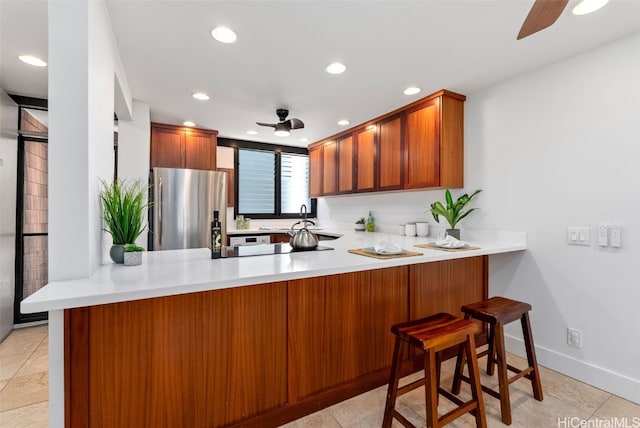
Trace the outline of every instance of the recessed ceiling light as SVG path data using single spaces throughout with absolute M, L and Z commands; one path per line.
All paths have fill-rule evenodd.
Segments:
M 338 125 L 345 126 L 350 124 L 350 121 L 349 120 L 343 119 L 344 120 L 340 120 L 336 123 L 338 123 Z
M 48 64 L 46 62 L 34 56 L 26 55 L 20 55 L 22 56 L 18 56 L 18 59 L 28 64 L 39 67 L 44 67 Z
M 309 139 L 307 138 L 301 138 L 297 140 L 300 142 L 309 142 Z
M 251 135 L 258 135 L 258 132 L 254 130 L 248 130 L 247 132 L 246 130 L 246 134 Z
M 345 65 L 339 62 L 335 62 L 335 63 L 330 64 L 326 67 L 326 71 L 331 74 L 339 74 L 343 73 L 346 69 Z
M 213 29 L 211 32 L 212 37 L 218 41 L 222 43 L 228 43 L 226 44 L 232 43 L 236 41 L 237 37 L 236 33 L 228 27 L 221 26 Z
M 420 92 L 421 92 L 421 88 L 417 87 L 408 87 L 402 92 L 406 95 L 414 95 Z
M 183 125 L 189 127 L 194 127 L 196 124 L 194 122 L 190 121 L 185 121 L 184 120 Z
M 572 11 L 574 15 L 582 15 L 591 13 L 601 8 L 607 4 L 610 0 L 583 0 L 575 6 Z
M 194 93 L 193 92 L 192 97 L 198 100 L 203 100 L 203 101 L 211 99 L 210 98 L 207 94 L 199 92 L 198 93 Z

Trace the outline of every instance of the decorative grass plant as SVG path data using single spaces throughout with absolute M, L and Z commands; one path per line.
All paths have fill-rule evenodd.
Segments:
M 138 181 L 132 182 L 126 182 L 126 180 L 116 180 L 111 183 L 102 181 L 103 189 L 101 193 L 101 198 L 103 209 L 105 225 L 105 231 L 111 235 L 114 245 L 134 243 L 145 228 L 143 224 L 143 214 L 148 205 L 145 201 L 145 194 L 148 188 Z

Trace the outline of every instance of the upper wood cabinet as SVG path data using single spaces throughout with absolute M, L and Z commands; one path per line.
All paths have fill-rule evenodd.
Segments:
M 337 159 L 337 142 L 334 140 L 324 143 L 322 154 L 322 169 L 323 173 L 322 182 L 322 194 L 325 195 L 335 194 L 337 191 L 337 179 L 336 181 L 337 171 L 336 167 Z
M 354 152 L 353 137 L 350 135 L 346 137 L 338 140 L 338 187 L 337 191 L 340 193 L 347 193 L 353 191 L 354 175 Z
M 156 167 L 185 168 L 211 170 L 216 170 L 217 131 L 196 129 L 156 123 L 151 123 L 151 168 Z
M 309 149 L 309 193 L 311 197 L 317 197 L 322 195 L 322 147 L 323 146 L 319 145 Z
M 377 150 L 378 168 L 378 178 L 379 176 L 378 188 L 386 190 L 397 189 L 401 189 L 403 185 L 403 154 L 402 133 L 403 115 L 397 115 L 378 124 L 378 133 L 379 137 Z
M 376 131 L 375 126 L 368 126 L 367 128 L 355 131 L 355 135 L 357 151 L 357 163 L 355 167 L 357 171 L 356 177 L 356 187 L 357 191 L 367 191 L 375 189 L 375 158 L 376 154 L 375 141 Z
M 342 193 L 405 189 L 444 188 L 463 188 L 464 128 L 464 104 L 466 96 L 443 90 L 387 114 L 322 141 L 309 145 L 310 155 L 321 146 L 323 147 L 321 174 L 319 168 L 312 168 L 310 187 L 318 191 L 311 196 L 318 196 Z M 336 141 L 347 141 L 351 136 L 354 153 L 342 153 L 343 147 L 336 148 Z M 353 190 L 349 190 L 349 171 L 346 160 L 351 155 L 355 161 L 351 168 L 354 174 Z M 333 144 L 333 148 L 327 150 L 329 142 Z

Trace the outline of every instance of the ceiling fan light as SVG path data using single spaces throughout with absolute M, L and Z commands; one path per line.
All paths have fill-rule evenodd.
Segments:
M 605 6 L 610 0 L 582 0 L 573 8 L 572 13 L 575 15 L 583 15 L 591 13 L 596 11 Z
M 285 137 L 290 135 L 290 131 L 288 131 L 284 129 L 276 129 L 274 133 L 276 136 L 281 137 Z

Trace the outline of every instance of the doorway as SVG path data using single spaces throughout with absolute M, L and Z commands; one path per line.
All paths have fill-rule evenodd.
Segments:
M 46 320 L 47 313 L 24 314 L 20 312 L 20 302 L 47 284 L 48 280 L 48 164 L 47 111 L 33 108 L 21 107 L 19 111 L 19 122 L 17 182 L 16 251 L 16 283 L 14 313 L 14 324 Z

